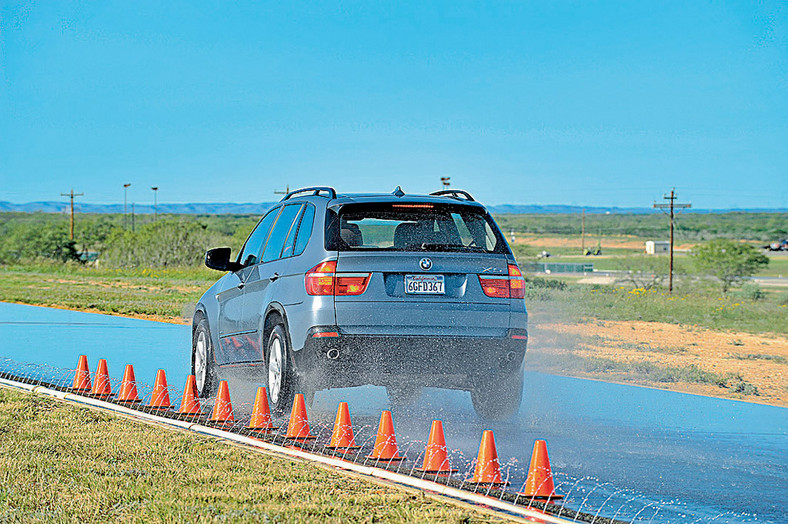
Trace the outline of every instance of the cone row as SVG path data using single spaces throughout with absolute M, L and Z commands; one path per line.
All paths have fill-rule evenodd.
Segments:
M 556 492 L 545 440 L 537 440 L 534 445 L 527 479 L 518 495 L 552 503 L 564 497 Z M 472 479 L 466 483 L 493 487 L 506 485 L 502 478 L 493 432 L 486 429 L 483 433 Z M 421 467 L 414 469 L 422 473 L 447 476 L 459 470 L 451 468 L 441 420 L 433 420 Z M 106 359 L 99 360 L 93 384 L 91 379 L 86 356 L 80 355 L 71 389 L 76 392 L 108 399 L 112 394 Z M 365 459 L 383 462 L 397 462 L 406 459 L 399 454 L 391 411 L 382 411 L 373 451 Z M 330 442 L 326 448 L 347 452 L 359 448 L 355 440 L 348 403 L 340 401 Z M 295 442 L 305 442 L 316 438 L 311 432 L 303 393 L 295 395 L 285 438 Z M 271 417 L 266 388 L 259 386 L 250 421 L 246 429 L 256 433 L 268 433 L 276 430 Z M 227 381 L 221 381 L 209 422 L 213 425 L 224 427 L 233 426 L 235 422 Z M 199 418 L 202 412 L 194 375 L 188 375 L 180 407 L 176 414 L 186 418 Z M 127 363 L 119 390 L 114 400 L 122 404 L 140 404 L 133 366 Z M 164 369 L 159 369 L 151 397 L 146 408 L 165 411 L 172 408 Z

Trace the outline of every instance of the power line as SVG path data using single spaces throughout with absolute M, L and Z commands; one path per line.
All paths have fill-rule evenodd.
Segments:
M 669 196 L 667 195 L 663 195 L 663 200 L 669 200 L 669 204 L 658 204 L 654 202 L 653 207 L 657 209 L 669 209 L 670 221 L 670 240 L 669 263 L 669 294 L 672 294 L 673 284 L 674 252 L 674 209 L 684 209 L 692 207 L 690 203 L 675 203 L 677 196 L 675 192 L 675 188 L 672 188 Z
M 66 196 L 70 197 L 70 240 L 74 241 L 74 198 L 80 196 L 84 196 L 84 193 L 74 193 L 73 187 L 69 193 L 61 193 L 61 196 Z

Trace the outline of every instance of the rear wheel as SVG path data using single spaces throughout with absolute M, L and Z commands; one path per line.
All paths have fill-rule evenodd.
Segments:
M 193 335 L 193 341 L 192 362 L 191 371 L 195 378 L 198 393 L 201 398 L 206 398 L 211 396 L 214 392 L 216 381 L 216 376 L 213 358 L 213 350 L 210 330 L 207 319 L 202 318 L 198 323 Z
M 523 374 L 521 372 L 514 376 L 504 377 L 493 377 L 481 384 L 477 384 L 470 393 L 474 409 L 479 416 L 486 420 L 506 420 L 512 417 L 519 409 L 522 401 L 523 381 Z
M 278 414 L 285 413 L 291 406 L 294 393 L 294 374 L 289 364 L 289 347 L 283 324 L 279 323 L 274 326 L 269 336 L 267 345 L 268 395 L 273 411 Z

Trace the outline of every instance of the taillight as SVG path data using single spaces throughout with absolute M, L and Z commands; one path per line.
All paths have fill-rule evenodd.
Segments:
M 364 293 L 367 287 L 370 275 L 369 273 L 338 273 L 336 276 L 336 280 L 335 295 L 340 296 L 347 296 L 360 295 Z
M 478 275 L 480 283 L 485 295 L 495 298 L 509 298 L 520 299 L 524 298 L 525 290 L 525 281 L 517 265 L 511 263 L 508 267 L 508 276 Z
M 305 285 L 307 294 L 312 295 L 334 295 L 334 290 L 336 265 L 336 261 L 327 261 L 319 264 L 308 271 L 305 277 Z
M 479 275 L 479 280 L 485 294 L 490 297 L 497 298 L 509 298 L 509 286 L 508 277 L 504 276 L 497 276 Z
M 364 293 L 367 287 L 371 273 L 336 273 L 336 261 L 326 261 L 314 267 L 307 272 L 305 278 L 305 286 L 307 294 L 325 296 L 329 295 L 342 296 L 351 296 L 360 295 Z
M 524 298 L 525 290 L 525 281 L 518 266 L 514 264 L 509 264 L 508 268 L 510 291 L 510 297 L 516 299 L 520 299 Z

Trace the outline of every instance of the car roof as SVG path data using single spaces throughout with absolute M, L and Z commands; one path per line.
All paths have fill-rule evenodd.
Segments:
M 454 197 L 444 196 L 422 195 L 414 194 L 400 197 L 390 194 L 339 194 L 335 200 L 330 203 L 331 207 L 354 203 L 364 204 L 369 203 L 422 203 L 445 204 L 453 204 L 466 205 L 484 209 L 483 205 L 477 202 Z
M 396 203 L 415 203 L 454 204 L 465 205 L 481 209 L 485 209 L 482 204 L 473 200 L 467 192 L 459 190 L 445 190 L 443 194 L 422 195 L 418 194 L 406 194 L 398 186 L 393 193 L 345 193 L 337 194 L 332 188 L 325 187 L 321 188 L 310 188 L 294 191 L 288 194 L 282 201 L 297 201 L 326 202 L 329 207 L 339 207 L 349 204 Z

